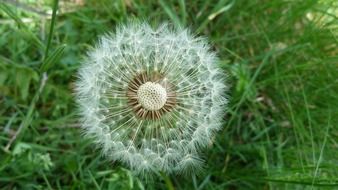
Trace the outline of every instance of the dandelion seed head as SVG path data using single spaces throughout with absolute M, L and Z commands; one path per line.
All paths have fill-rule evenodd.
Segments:
M 162 108 L 167 100 L 167 94 L 165 88 L 164 88 L 159 84 L 158 84 L 151 82 L 147 82 L 143 84 L 142 84 L 137 91 L 137 97 L 140 104 L 146 109 L 152 111 L 158 110 Z
M 154 28 L 145 23 L 133 22 L 128 24 L 117 27 L 116 31 L 101 37 L 95 47 L 89 51 L 83 65 L 78 72 L 78 79 L 76 83 L 76 93 L 82 119 L 84 133 L 91 138 L 101 147 L 103 154 L 114 161 L 119 161 L 140 174 L 161 171 L 168 173 L 178 172 L 185 173 L 202 167 L 203 161 L 199 156 L 201 150 L 210 144 L 215 133 L 222 125 L 222 116 L 226 108 L 227 100 L 225 94 L 227 88 L 224 74 L 217 68 L 217 56 L 211 50 L 205 39 L 193 36 L 187 29 L 176 29 L 165 24 Z

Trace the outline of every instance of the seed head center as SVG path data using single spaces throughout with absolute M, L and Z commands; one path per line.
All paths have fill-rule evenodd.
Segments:
M 167 93 L 165 88 L 161 85 L 157 83 L 151 82 L 146 82 L 139 87 L 137 91 L 137 97 L 138 101 L 142 106 L 145 109 L 151 111 L 155 111 L 161 109 L 165 104 L 167 100 Z

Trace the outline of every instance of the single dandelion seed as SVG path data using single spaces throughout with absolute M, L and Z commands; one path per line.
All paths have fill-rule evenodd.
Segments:
M 77 99 L 81 112 L 84 131 L 86 135 L 94 139 L 107 157 L 114 161 L 120 161 L 137 173 L 142 174 L 157 172 L 174 173 L 172 172 L 188 173 L 202 167 L 203 162 L 199 155 L 201 149 L 209 145 L 215 132 L 220 129 L 223 115 L 226 109 L 227 100 L 224 94 L 227 88 L 225 81 L 225 76 L 217 67 L 217 58 L 204 39 L 192 36 L 188 30 L 176 29 L 164 24 L 155 29 L 145 23 L 133 22 L 118 27 L 115 32 L 101 37 L 96 47 L 89 51 L 84 63 L 79 71 L 76 86 Z

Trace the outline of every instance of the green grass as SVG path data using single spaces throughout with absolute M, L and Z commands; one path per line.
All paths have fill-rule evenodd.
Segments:
M 0 189 L 182 189 L 338 189 L 338 23 L 338 4 L 330 0 L 297 0 L 293 1 L 275 0 L 212 0 L 166 1 L 116 0 L 83 1 L 84 5 L 61 1 L 20 1 L 27 5 L 18 7 L 6 0 L 0 4 Z M 118 163 L 111 163 L 102 157 L 92 142 L 82 136 L 76 114 L 76 106 L 73 94 L 75 75 L 87 50 L 96 40 L 98 36 L 114 29 L 117 24 L 131 18 L 148 19 L 153 25 L 164 21 L 179 26 L 188 27 L 198 35 L 206 36 L 219 55 L 221 68 L 229 74 L 230 90 L 230 102 L 223 130 L 217 134 L 214 145 L 204 152 L 206 164 L 203 174 L 187 176 L 157 176 L 152 183 L 136 176 Z M 55 12 L 58 8 L 58 14 L 42 14 L 42 12 Z M 32 7 L 41 13 L 36 13 L 26 6 Z

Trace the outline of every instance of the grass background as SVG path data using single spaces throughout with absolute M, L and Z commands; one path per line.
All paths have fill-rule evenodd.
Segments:
M 199 189 L 338 189 L 338 3 L 332 0 L 296 0 L 292 1 L 280 0 L 188 0 L 114 0 L 82 0 L 62 1 L 24 0 L 18 1 L 2 0 L 0 7 L 0 189 Z M 178 25 L 188 27 L 198 35 L 206 35 L 221 59 L 219 65 L 229 74 L 230 92 L 231 99 L 223 130 L 216 136 L 214 145 L 205 151 L 206 166 L 204 173 L 196 176 L 157 176 L 152 183 L 136 176 L 118 163 L 109 163 L 100 154 L 89 140 L 82 137 L 76 115 L 76 107 L 73 95 L 73 84 L 76 72 L 86 51 L 96 40 L 98 36 L 114 29 L 115 25 L 130 18 L 142 18 L 154 23 L 165 21 Z

